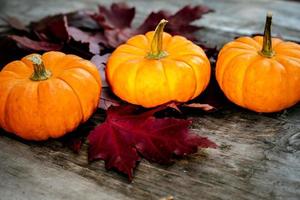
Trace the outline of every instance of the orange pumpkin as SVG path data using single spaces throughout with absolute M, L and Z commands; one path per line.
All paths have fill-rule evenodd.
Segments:
M 263 37 L 259 36 L 253 37 L 241 37 L 225 45 L 219 53 L 216 68 L 216 78 L 221 88 L 229 100 L 242 107 L 258 112 L 274 112 L 282 110 L 296 104 L 300 99 L 300 45 L 292 42 L 288 42 L 275 38 L 271 38 L 271 27 L 272 15 L 268 13 L 266 20 L 265 32 Z
M 42 55 L 34 54 L 25 57 L 19 61 L 14 61 L 6 65 L 0 73 L 0 126 L 7 131 L 29 140 L 45 140 L 49 138 L 57 138 L 75 129 L 81 123 L 87 120 L 91 115 L 97 106 L 101 88 L 101 82 L 99 73 L 94 65 L 90 62 L 74 55 L 68 55 L 58 52 L 49 52 Z
M 196 97 L 205 89 L 209 82 L 210 76 L 210 62 L 202 49 L 185 38 L 181 36 L 176 36 L 172 37 L 170 34 L 162 32 L 167 21 L 162 19 L 155 31 L 151 31 L 144 35 L 137 35 L 131 38 L 124 44 L 119 46 L 112 54 L 109 59 L 106 69 L 106 76 L 113 92 L 122 99 L 128 102 L 146 107 L 154 107 L 171 101 L 184 102 L 188 101 Z

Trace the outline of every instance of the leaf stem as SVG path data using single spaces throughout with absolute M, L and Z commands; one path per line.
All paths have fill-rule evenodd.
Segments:
M 34 71 L 30 78 L 33 81 L 39 81 L 46 80 L 51 77 L 52 74 L 50 70 L 46 69 L 43 62 L 41 58 L 41 55 L 37 54 L 32 54 L 28 59 L 33 63 Z
M 163 50 L 162 44 L 163 46 L 163 34 L 164 28 L 168 21 L 164 19 L 162 19 L 157 26 L 155 30 L 153 38 L 151 44 L 151 50 L 146 57 L 146 58 L 151 59 L 160 59 L 167 56 L 168 55 L 167 52 L 163 51 L 162 48 Z

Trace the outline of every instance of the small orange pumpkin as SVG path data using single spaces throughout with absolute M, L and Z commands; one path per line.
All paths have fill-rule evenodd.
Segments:
M 25 57 L 19 61 L 14 61 L 6 65 L 0 73 L 0 126 L 7 131 L 29 140 L 45 140 L 49 138 L 57 138 L 75 129 L 81 123 L 87 120 L 91 115 L 97 106 L 101 88 L 101 82 L 99 73 L 94 65 L 90 62 L 74 55 L 66 55 L 60 52 L 49 52 L 42 55 L 34 54 Z
M 267 14 L 264 36 L 248 37 L 241 37 L 225 45 L 219 53 L 216 68 L 216 77 L 219 85 L 229 100 L 242 107 L 258 112 L 274 112 L 282 110 L 296 104 L 300 99 L 300 45 L 292 42 L 286 42 L 276 38 L 271 38 L 271 28 L 272 14 Z
M 124 44 L 119 46 L 112 54 L 109 59 L 106 69 L 106 76 L 113 92 L 122 99 L 128 102 L 146 107 L 154 107 L 171 101 L 184 102 L 188 101 L 198 96 L 205 89 L 209 82 L 210 76 L 210 62 L 202 49 L 185 38 L 181 36 L 176 36 L 172 37 L 170 34 L 162 32 L 167 21 L 162 19 L 156 29 L 144 35 L 137 35 L 131 38 Z

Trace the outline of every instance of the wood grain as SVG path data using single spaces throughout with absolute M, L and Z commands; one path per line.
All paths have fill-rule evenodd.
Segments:
M 143 160 L 138 165 L 133 182 L 129 185 L 127 178 L 113 171 L 106 171 L 102 161 L 87 163 L 87 144 L 85 143 L 79 155 L 73 153 L 59 140 L 52 140 L 40 143 L 25 142 L 5 133 L 0 134 L 0 199 L 70 199 L 74 200 L 91 199 L 157 199 L 172 196 L 176 199 L 184 199 L 188 200 L 199 199 L 272 199 L 296 200 L 300 199 L 300 105 L 296 106 L 281 113 L 269 114 L 259 114 L 242 109 L 228 103 L 223 109 L 213 113 L 194 112 L 188 116 L 194 120 L 193 131 L 204 136 L 208 136 L 219 144 L 220 148 L 213 150 L 202 150 L 186 159 L 178 160 L 172 165 L 164 166 L 153 164 Z M 271 9 L 275 13 L 274 24 L 274 32 L 286 38 L 300 41 L 300 4 L 295 2 L 262 0 L 244 1 L 230 0 L 225 1 L 209 0 L 198 1 L 190 0 L 191 4 L 203 3 L 217 10 L 196 23 L 203 25 L 204 29 L 198 33 L 198 37 L 212 45 L 220 47 L 225 43 L 240 35 L 261 32 L 266 11 Z M 20 2 L 17 0 L 1 1 L 0 12 L 21 17 L 28 22 L 46 15 L 69 11 L 84 8 L 96 9 L 97 0 L 83 0 L 65 1 L 61 0 L 47 1 L 29 0 L 21 6 L 16 6 Z M 137 7 L 137 17 L 133 24 L 139 24 L 150 11 L 165 8 L 173 11 L 188 3 L 179 0 L 169 1 L 143 1 L 131 0 L 127 2 Z M 104 4 L 110 4 L 112 0 L 105 0 Z

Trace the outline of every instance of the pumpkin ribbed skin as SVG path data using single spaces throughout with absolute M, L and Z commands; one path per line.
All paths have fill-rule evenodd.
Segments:
M 296 104 L 300 99 L 300 45 L 291 42 L 287 42 L 274 38 L 272 40 L 272 48 L 275 54 L 270 59 L 258 53 L 261 51 L 263 42 L 263 37 L 257 36 L 253 38 L 249 37 L 241 37 L 225 45 L 219 53 L 216 68 L 216 77 L 219 84 L 228 99 L 240 106 L 258 112 L 274 112 L 282 110 Z
M 196 97 L 205 89 L 209 82 L 210 76 L 210 62 L 202 49 L 185 38 L 181 36 L 175 36 L 173 37 L 169 34 L 163 32 L 163 50 L 169 55 L 160 59 L 150 59 L 146 57 L 150 50 L 151 43 L 154 33 L 153 31 L 143 35 L 137 35 L 128 40 L 126 44 L 119 46 L 110 57 L 106 69 L 106 75 L 113 92 L 122 99 L 128 102 L 146 107 L 154 107 L 171 101 L 184 102 L 188 101 Z
M 41 81 L 32 81 L 30 78 L 33 72 L 33 64 L 28 58 L 30 55 L 18 61 L 14 61 L 6 65 L 0 73 L 0 126 L 7 131 L 29 140 L 45 140 L 49 138 L 57 138 L 75 129 L 81 123 L 87 120 L 91 115 L 97 106 L 101 88 L 101 82 L 99 73 L 94 65 L 90 62 L 74 55 L 68 55 L 58 52 L 48 52 L 41 56 L 44 66 L 52 72 L 52 76 L 49 79 Z

